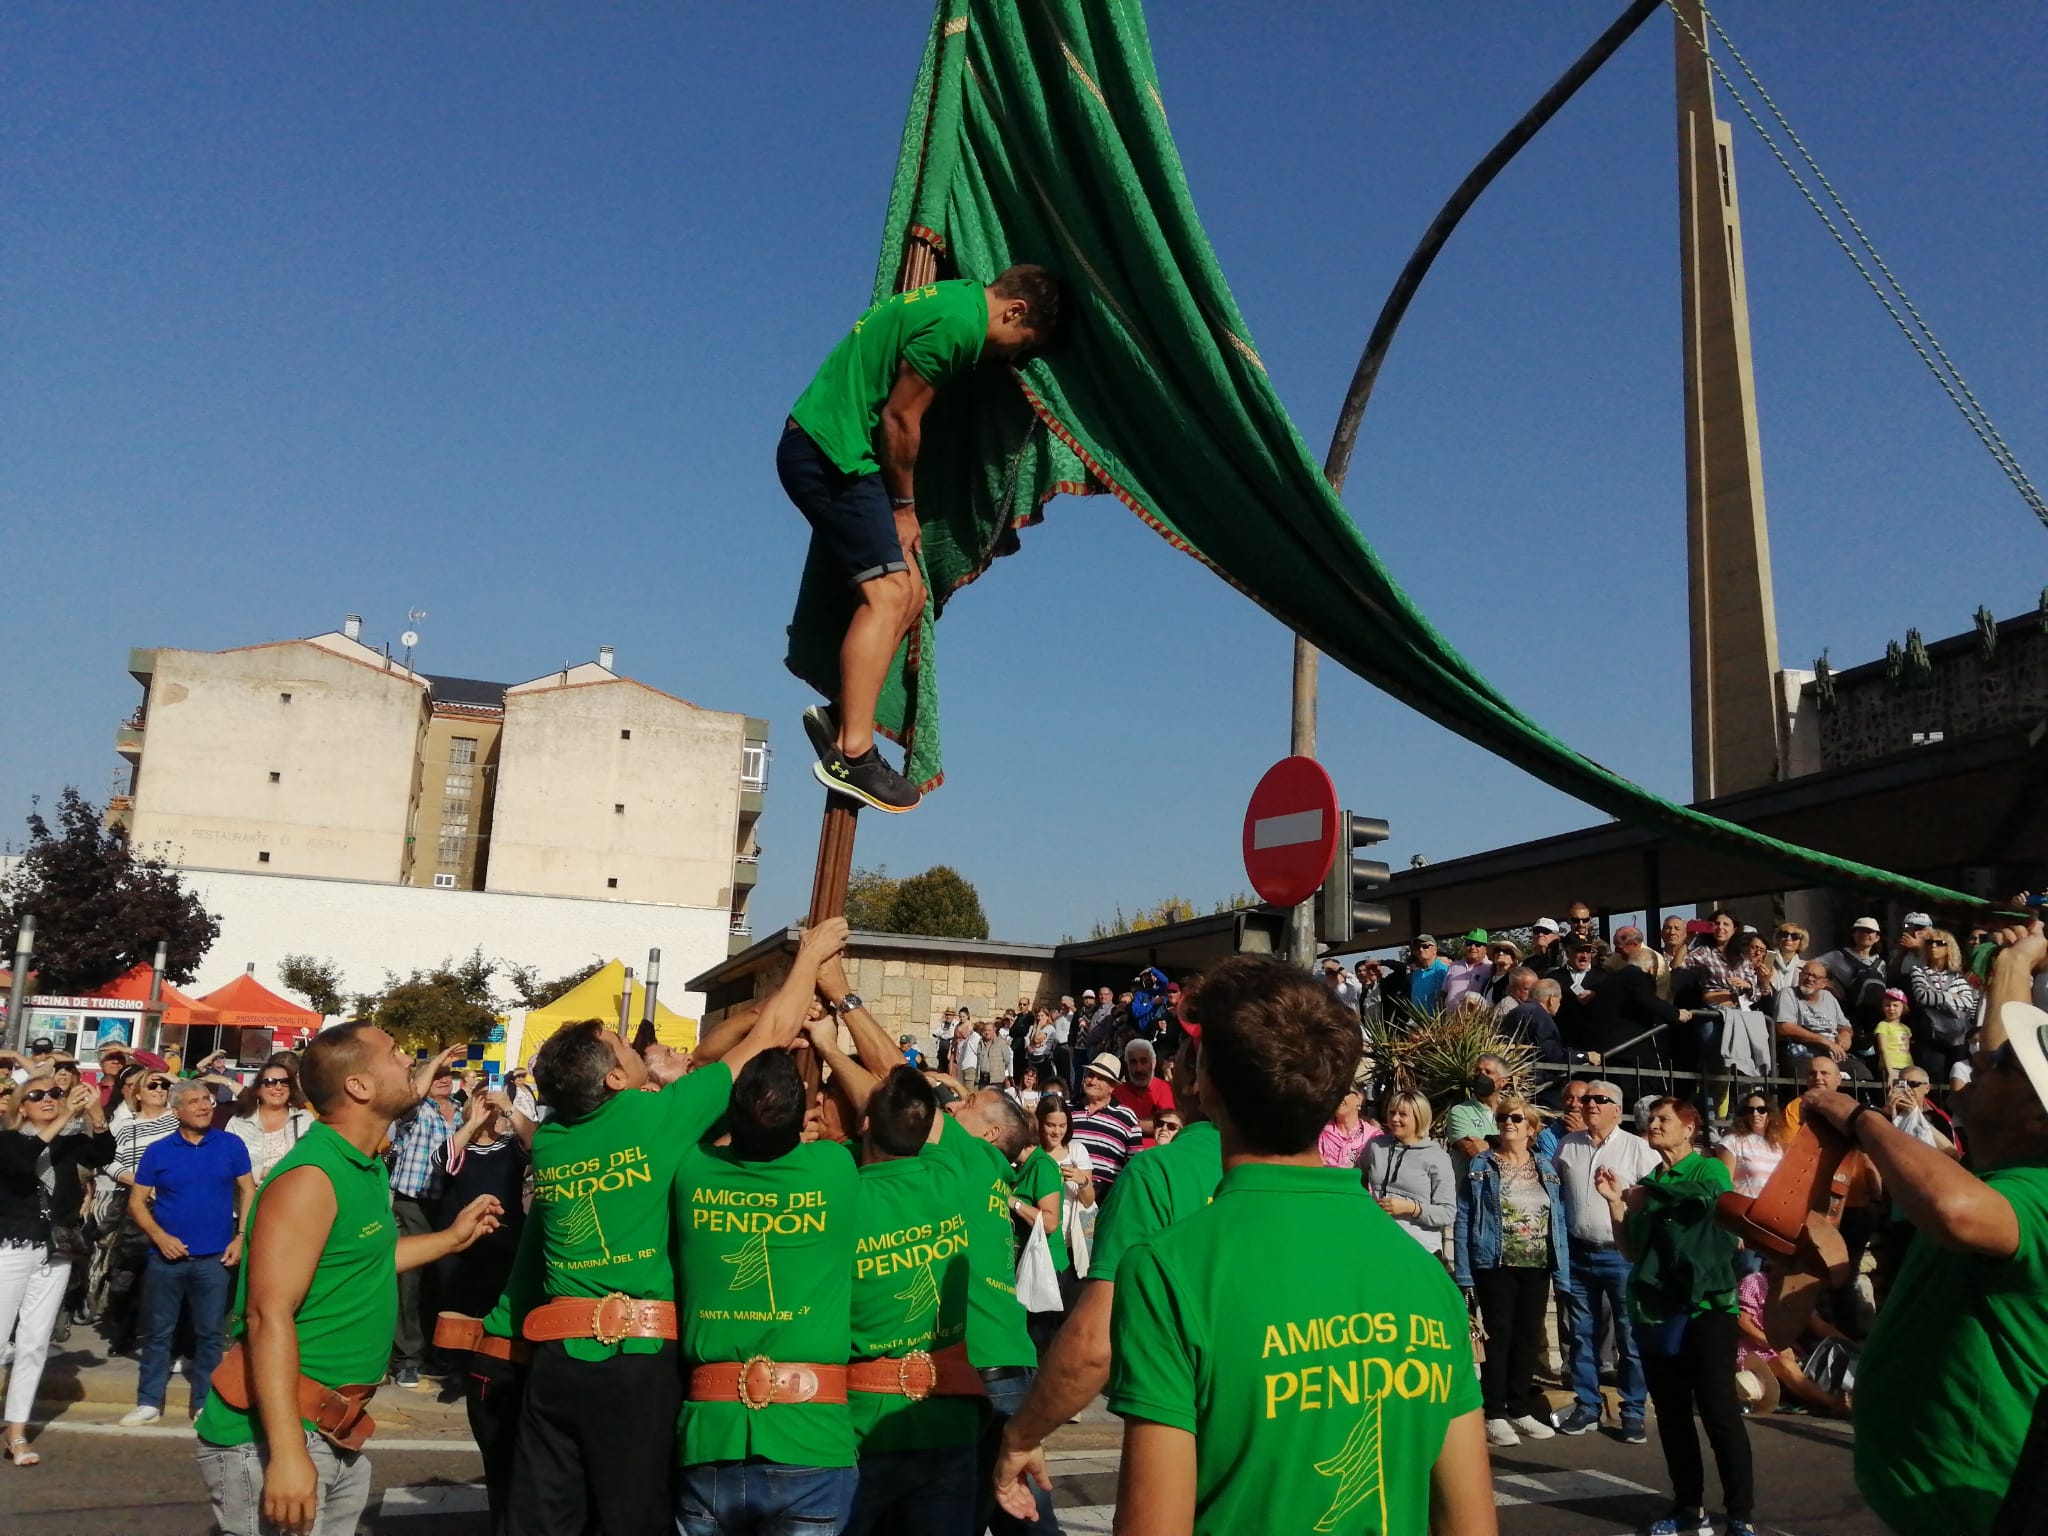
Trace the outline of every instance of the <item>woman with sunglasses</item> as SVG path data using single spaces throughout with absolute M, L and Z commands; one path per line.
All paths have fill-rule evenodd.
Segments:
M 1750 1089 L 1739 1094 L 1728 1130 L 1715 1149 L 1715 1155 L 1730 1171 L 1736 1193 L 1751 1197 L 1758 1195 L 1783 1158 L 1785 1146 L 1791 1133 L 1772 1096 L 1760 1089 Z M 1736 1266 L 1739 1277 L 1755 1273 L 1763 1267 L 1763 1255 L 1745 1246 L 1737 1252 Z
M 1931 928 L 1921 935 L 1921 962 L 1908 973 L 1915 1009 L 1913 1024 L 1913 1054 L 1930 1079 L 1943 1080 L 1955 1063 L 1965 1058 L 1965 1038 L 1977 1020 L 1979 996 L 1970 981 L 1962 952 L 1952 932 Z
M 1555 1434 L 1545 1400 L 1533 1390 L 1534 1371 L 1543 1342 L 1546 1306 L 1553 1289 L 1569 1284 L 1567 1230 L 1559 1177 L 1550 1159 L 1534 1147 L 1544 1119 L 1540 1108 L 1511 1094 L 1498 1102 L 1490 1148 L 1472 1158 L 1461 1181 L 1455 1229 L 1455 1277 L 1485 1324 L 1486 1349 L 1480 1372 L 1488 1444 L 1502 1448 L 1518 1445 L 1523 1436 L 1544 1440 Z
M 103 1298 L 99 1309 L 100 1327 L 112 1354 L 127 1354 L 136 1346 L 141 1278 L 152 1244 L 126 1211 L 136 1186 L 135 1173 L 147 1148 L 177 1131 L 177 1121 L 169 1106 L 169 1094 L 175 1080 L 167 1070 L 142 1067 L 124 1089 L 128 1097 L 109 1122 L 117 1153 L 106 1171 L 117 1188 L 109 1202 L 112 1234 L 106 1241 L 107 1251 L 102 1282 Z
M 251 1084 L 242 1089 L 234 1101 L 227 1129 L 248 1146 L 254 1180 L 260 1186 L 266 1175 L 310 1128 L 314 1120 L 298 1082 L 296 1055 L 281 1051 L 270 1058 Z
M 85 1194 L 84 1170 L 102 1167 L 116 1155 L 96 1090 L 82 1085 L 63 1090 L 52 1072 L 32 1074 L 16 1093 L 6 1129 L 0 1132 L 0 1337 L 13 1333 L 15 1349 L 3 1410 L 6 1455 L 17 1468 L 38 1465 L 41 1457 L 29 1447 L 26 1428 L 74 1261 L 85 1258 L 84 1237 L 77 1225 Z M 84 1134 L 60 1134 L 77 1119 Z

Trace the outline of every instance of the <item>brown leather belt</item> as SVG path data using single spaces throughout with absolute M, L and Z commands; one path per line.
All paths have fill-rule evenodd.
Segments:
M 358 1452 L 375 1433 L 376 1425 L 365 1409 L 378 1388 L 376 1384 L 329 1387 L 301 1373 L 297 1385 L 299 1416 L 338 1448 Z M 210 1378 L 210 1388 L 237 1412 L 249 1412 L 253 1401 L 243 1343 L 239 1340 L 229 1348 Z
M 702 1364 L 691 1369 L 688 1387 L 689 1402 L 737 1402 L 754 1411 L 772 1404 L 814 1403 L 840 1406 L 847 1402 L 848 1367 L 844 1365 L 778 1363 L 758 1354 L 746 1361 Z
M 443 1310 L 437 1316 L 433 1338 L 435 1347 L 446 1350 L 464 1351 L 514 1363 L 524 1363 L 531 1358 L 531 1346 L 524 1340 L 486 1334 L 482 1319 Z
M 525 1339 L 535 1342 L 575 1339 L 589 1339 L 610 1346 L 629 1338 L 674 1340 L 678 1337 L 677 1314 L 673 1302 L 634 1299 L 615 1292 L 601 1298 L 579 1297 L 557 1297 L 527 1313 L 522 1329 Z
M 919 1350 L 897 1357 L 886 1357 L 855 1362 L 848 1367 L 848 1391 L 882 1395 L 899 1395 L 918 1402 L 932 1396 L 951 1397 L 986 1397 L 986 1387 L 980 1374 L 970 1363 L 964 1345 L 953 1345 L 934 1353 Z

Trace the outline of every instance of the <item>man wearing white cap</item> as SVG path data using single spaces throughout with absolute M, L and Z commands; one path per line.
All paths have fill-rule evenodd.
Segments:
M 2018 1530 L 2040 1504 L 2048 1458 L 2023 1450 L 2048 1377 L 2048 1146 L 2048 1014 L 2027 999 L 2036 974 L 2048 973 L 2048 940 L 2038 919 L 2001 932 L 1973 1079 L 1964 1094 L 1971 1116 L 1973 1176 L 1943 1150 L 1926 1145 L 1846 1094 L 1816 1089 L 1803 1099 L 1807 1113 L 1839 1130 L 1876 1165 L 1887 1193 L 1919 1231 L 1859 1361 L 1856 1397 L 1857 1487 L 1872 1510 L 1899 1536 L 1988 1536 L 1993 1530 Z
M 1924 965 L 1925 957 L 1924 944 L 1927 935 L 1934 925 L 1932 915 L 1921 910 L 1906 913 L 1902 920 L 1899 944 L 1892 954 L 1888 966 L 1889 985 L 1911 992 L 1910 973 Z
M 1540 917 L 1533 926 L 1532 939 L 1533 949 L 1525 963 L 1541 977 L 1563 961 L 1564 956 L 1557 947 L 1563 926 L 1551 917 Z
M 1141 1148 L 1144 1134 L 1137 1115 L 1117 1099 L 1117 1090 L 1124 1082 L 1123 1064 L 1115 1054 L 1105 1051 L 1095 1056 L 1082 1071 L 1078 1089 L 1084 1106 L 1070 1115 L 1070 1140 L 1088 1149 L 1100 1198 L 1104 1198 L 1129 1159 Z
M 1874 917 L 1857 917 L 1851 925 L 1848 944 L 1817 957 L 1829 973 L 1830 986 L 1859 1035 L 1866 1035 L 1880 1019 L 1883 993 L 1889 985 L 1880 925 Z

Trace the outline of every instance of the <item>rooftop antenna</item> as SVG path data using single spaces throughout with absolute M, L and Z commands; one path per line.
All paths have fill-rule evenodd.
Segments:
M 419 643 L 418 624 L 428 616 L 427 611 L 415 608 L 408 611 L 408 627 L 399 638 L 404 650 L 402 665 L 410 672 L 413 649 Z

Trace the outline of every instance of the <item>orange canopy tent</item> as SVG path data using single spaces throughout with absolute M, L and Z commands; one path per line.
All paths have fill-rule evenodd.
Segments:
M 224 1028 L 267 1029 L 278 1048 L 291 1048 L 300 1036 L 319 1032 L 324 1016 L 313 1010 L 277 995 L 258 982 L 252 974 L 246 972 L 225 985 L 205 995 L 199 1002 L 214 1013 L 215 1021 Z
M 222 1022 L 207 1002 L 193 999 L 166 981 L 161 988 L 162 1023 L 170 1025 L 212 1025 Z M 150 993 L 152 970 L 148 965 L 139 964 L 124 975 L 93 990 L 93 996 L 113 1000 L 132 1001 L 146 1006 Z

